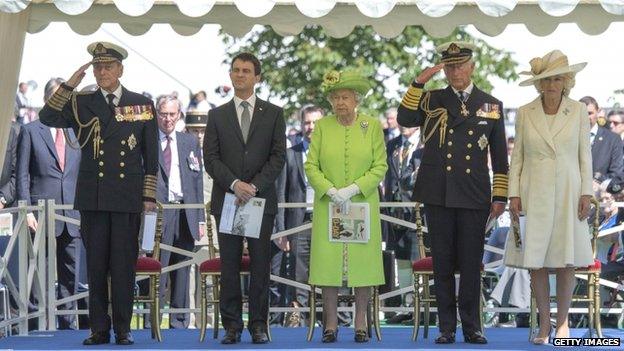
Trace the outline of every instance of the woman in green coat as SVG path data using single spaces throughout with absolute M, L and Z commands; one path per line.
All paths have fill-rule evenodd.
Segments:
M 315 192 L 310 264 L 309 283 L 322 287 L 324 321 L 323 342 L 335 342 L 337 337 L 337 304 L 338 288 L 345 286 L 355 288 L 355 342 L 367 342 L 366 312 L 371 292 L 371 287 L 384 284 L 381 243 L 381 229 L 379 213 L 379 198 L 377 188 L 387 169 L 385 146 L 382 127 L 378 120 L 358 113 L 357 107 L 361 99 L 370 89 L 369 81 L 355 70 L 346 70 L 342 72 L 332 71 L 327 73 L 324 78 L 323 88 L 332 106 L 333 114 L 318 121 L 312 136 L 305 166 L 306 175 Z M 329 207 L 330 201 L 347 214 L 352 203 L 368 203 L 370 211 L 369 241 L 353 243 L 330 241 L 329 224 Z

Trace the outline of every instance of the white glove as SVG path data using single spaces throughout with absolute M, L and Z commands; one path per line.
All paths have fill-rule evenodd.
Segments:
M 348 200 L 349 200 L 354 196 L 360 193 L 360 189 L 359 188 L 356 184 L 352 184 L 344 188 L 339 189 L 335 197 L 337 198 L 340 203 L 341 204 Z
M 335 187 L 331 187 L 326 193 L 327 196 L 329 196 L 332 202 L 337 204 L 337 199 L 336 201 L 335 197 L 338 192 L 338 191 Z

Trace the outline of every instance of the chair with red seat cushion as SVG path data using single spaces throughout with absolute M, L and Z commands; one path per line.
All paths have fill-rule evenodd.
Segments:
M 162 334 L 160 328 L 160 296 L 159 292 L 160 276 L 162 272 L 162 266 L 159 260 L 160 254 L 160 243 L 162 236 L 162 219 L 163 209 L 161 204 L 157 203 L 158 212 L 157 213 L 157 226 L 154 241 L 154 246 L 151 257 L 143 256 L 138 257 L 135 267 L 137 279 L 146 276 L 149 280 L 149 286 L 148 295 L 141 295 L 140 292 L 135 295 L 134 301 L 141 303 L 149 303 L 151 327 L 151 337 L 156 339 L 162 342 Z
M 589 266 L 575 268 L 575 275 L 580 276 L 585 276 L 587 280 L 587 294 L 575 294 L 572 298 L 572 302 L 588 302 L 588 309 L 587 314 L 588 320 L 589 338 L 593 337 L 594 329 L 598 337 L 603 337 L 601 326 L 600 315 L 601 302 L 600 295 L 600 284 L 601 262 L 596 257 L 596 250 L 600 224 L 599 220 L 599 216 L 595 216 L 592 225 L 592 237 L 591 241 L 594 260 L 593 264 Z M 531 332 L 537 328 L 537 311 L 535 295 L 531 289 L 530 318 L 529 341 L 535 336 Z M 601 206 L 596 199 L 593 197 L 591 201 L 595 208 L 597 209 Z M 552 274 L 556 272 L 548 272 Z
M 423 316 L 424 338 L 428 338 L 430 314 L 430 307 L 432 303 L 436 302 L 435 296 L 431 294 L 429 281 L 433 278 L 433 260 L 431 256 L 427 257 L 427 248 L 425 248 L 424 241 L 423 227 L 419 203 L 415 207 L 415 219 L 417 238 L 418 242 L 419 256 L 424 258 L 413 261 L 412 265 L 414 281 L 414 308 L 413 313 L 414 319 L 412 339 L 414 342 L 417 339 L 420 325 L 420 318 L 421 306 L 424 310 Z M 481 329 L 483 332 L 483 319 L 482 315 L 484 298 L 482 294 L 480 301 L 480 312 Z M 483 263 L 481 263 L 481 273 L 483 277 L 485 272 Z M 481 280 L 481 291 L 483 291 L 483 283 Z

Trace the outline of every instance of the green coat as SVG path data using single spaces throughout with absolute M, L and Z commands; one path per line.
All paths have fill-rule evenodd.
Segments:
M 318 121 L 311 139 L 305 169 L 308 180 L 315 191 L 311 248 L 309 283 L 318 286 L 342 286 L 344 281 L 351 287 L 380 285 L 384 284 L 381 243 L 381 232 L 378 187 L 387 170 L 385 143 L 381 124 L 377 119 L 359 114 L 352 126 L 347 127 L 340 125 L 335 116 L 331 115 Z M 328 223 L 328 206 L 330 199 L 326 194 L 331 187 L 339 189 L 354 183 L 359 187 L 361 193 L 352 198 L 352 202 L 368 202 L 370 206 L 370 240 L 367 244 L 358 243 L 346 244 L 329 242 Z

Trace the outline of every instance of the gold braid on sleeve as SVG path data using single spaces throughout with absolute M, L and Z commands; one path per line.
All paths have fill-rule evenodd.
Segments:
M 71 101 L 72 105 L 73 114 L 76 122 L 78 126 L 78 131 L 75 141 L 69 139 L 66 133 L 65 135 L 66 141 L 69 146 L 75 149 L 81 149 L 86 146 L 91 135 L 93 135 L 93 157 L 94 159 L 98 158 L 100 146 L 100 142 L 101 138 L 100 133 L 101 130 L 99 118 L 97 116 L 92 118 L 89 122 L 85 123 L 81 123 L 79 118 L 78 113 L 76 93 L 72 93 Z M 85 141 L 81 145 L 80 142 L 81 136 L 83 129 L 87 129 L 85 128 L 89 128 Z
M 422 98 L 421 109 L 426 113 L 426 118 L 423 127 L 423 142 L 426 143 L 433 135 L 439 126 L 440 136 L 439 147 L 442 147 L 445 141 L 446 130 L 447 126 L 448 117 L 448 113 L 446 109 L 441 107 L 431 110 L 429 107 L 430 97 L 430 93 L 426 92 Z M 428 129 L 429 124 L 434 120 L 432 128 Z

